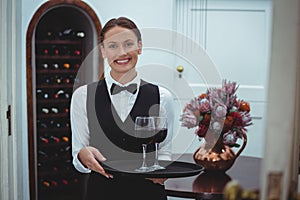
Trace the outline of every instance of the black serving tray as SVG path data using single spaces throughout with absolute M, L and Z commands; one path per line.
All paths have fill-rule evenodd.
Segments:
M 106 161 L 101 163 L 102 167 L 106 170 L 105 171 L 113 175 L 115 174 L 119 175 L 123 175 L 138 176 L 148 178 L 173 178 L 193 176 L 198 174 L 204 170 L 204 167 L 193 163 L 190 163 L 178 161 L 159 161 L 160 165 L 165 167 L 167 169 L 163 169 L 150 172 L 136 172 L 135 169 L 139 168 L 141 165 L 142 161 L 140 160 L 120 160 L 116 161 Z

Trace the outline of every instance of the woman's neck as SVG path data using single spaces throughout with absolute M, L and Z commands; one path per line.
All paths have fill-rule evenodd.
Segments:
M 133 80 L 137 75 L 137 71 L 134 69 L 131 70 L 124 74 L 125 73 L 115 73 L 111 71 L 110 74 L 113 79 L 118 82 L 122 84 L 123 85 Z

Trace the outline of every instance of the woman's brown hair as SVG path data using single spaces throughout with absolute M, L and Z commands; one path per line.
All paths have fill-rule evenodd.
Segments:
M 118 18 L 114 18 L 109 20 L 102 29 L 100 35 L 100 41 L 101 45 L 103 45 L 104 37 L 105 33 L 111 29 L 112 28 L 118 26 L 128 29 L 133 31 L 137 37 L 138 41 L 141 41 L 141 34 L 138 28 L 135 23 L 131 20 L 125 17 L 120 17 Z

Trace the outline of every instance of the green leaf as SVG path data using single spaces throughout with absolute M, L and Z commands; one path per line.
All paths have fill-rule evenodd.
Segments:
M 236 143 L 232 146 L 235 147 L 240 147 L 240 144 Z

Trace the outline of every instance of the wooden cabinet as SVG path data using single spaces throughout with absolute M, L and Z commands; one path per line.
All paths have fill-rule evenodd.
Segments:
M 41 6 L 32 19 L 27 32 L 27 67 L 28 119 L 29 158 L 31 199 L 59 199 L 63 200 L 74 199 L 72 200 L 81 199 L 84 192 L 84 175 L 78 172 L 72 164 L 71 144 L 72 136 L 69 113 L 72 94 L 75 88 L 89 82 L 95 81 L 95 77 L 101 77 L 101 71 L 103 71 L 103 62 L 98 50 L 98 38 L 101 28 L 100 22 L 95 14 L 89 6 L 81 1 L 62 1 L 50 1 Z M 92 60 L 87 56 L 93 53 Z M 86 67 L 84 63 L 89 63 Z

